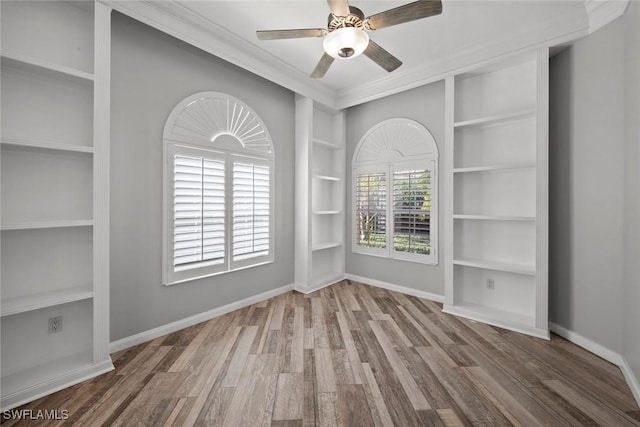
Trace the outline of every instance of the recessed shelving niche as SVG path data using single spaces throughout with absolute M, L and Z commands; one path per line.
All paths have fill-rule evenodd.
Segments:
M 113 369 L 108 350 L 108 130 L 109 72 L 110 8 L 94 1 L 53 1 L 1 1 L 1 101 L 2 127 L 0 137 L 1 163 L 1 282 L 0 314 L 2 319 L 1 409 L 6 410 Z M 62 317 L 62 331 L 49 335 L 47 325 L 51 317 Z
M 296 103 L 296 145 L 297 149 L 296 170 L 296 199 L 303 202 L 296 204 L 296 284 L 301 291 L 311 291 L 323 286 L 336 282 L 344 277 L 344 193 L 345 161 L 344 112 L 331 110 L 307 98 L 299 98 Z
M 445 253 L 445 311 L 451 313 L 548 339 L 547 299 L 547 205 L 548 192 L 547 173 L 548 50 L 541 49 L 534 52 L 504 59 L 464 73 L 447 78 L 447 164 L 445 181 L 451 197 L 446 208 L 445 225 L 451 245 Z

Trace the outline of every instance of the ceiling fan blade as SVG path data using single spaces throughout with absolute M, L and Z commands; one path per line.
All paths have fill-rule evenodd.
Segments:
M 369 58 L 390 73 L 402 65 L 401 61 L 384 49 L 374 42 L 375 41 L 370 40 L 368 45 L 363 54 Z
M 442 4 L 440 0 L 420 0 L 385 11 L 368 17 L 366 22 L 370 30 L 375 30 L 395 25 L 440 14 L 442 13 Z
M 318 79 L 323 77 L 335 59 L 326 53 L 324 53 L 320 60 L 313 71 L 310 76 Z
M 259 40 L 264 40 L 290 39 L 297 38 L 318 37 L 322 37 L 327 34 L 327 30 L 323 28 L 315 28 L 311 29 L 296 29 L 274 30 L 260 30 L 255 32 Z
M 333 15 L 345 17 L 344 16 L 349 16 L 350 12 L 348 2 L 347 0 L 327 0 L 330 10 Z

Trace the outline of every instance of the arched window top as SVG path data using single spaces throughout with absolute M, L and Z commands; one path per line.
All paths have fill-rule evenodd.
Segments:
M 272 157 L 274 153 L 271 136 L 260 117 L 247 105 L 238 99 L 220 92 L 207 91 L 194 94 L 184 99 L 174 108 L 166 122 L 163 135 L 165 143 L 184 143 L 235 151 L 244 151 L 256 153 Z
M 419 158 L 429 158 L 434 159 L 438 157 L 438 149 L 434 138 L 427 128 L 418 122 L 407 118 L 394 118 L 382 122 L 372 127 L 362 138 L 356 148 L 353 159 L 353 164 L 395 162 Z
M 438 264 L 438 196 L 438 149 L 432 134 L 421 124 L 411 119 L 397 118 L 381 122 L 365 133 L 356 148 L 353 156 L 352 207 L 352 252 L 434 265 Z

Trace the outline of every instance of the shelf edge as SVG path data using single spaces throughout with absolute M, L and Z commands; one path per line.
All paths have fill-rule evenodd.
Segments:
M 32 230 L 39 229 L 58 228 L 81 227 L 89 227 L 94 225 L 94 220 L 61 220 L 59 221 L 33 221 L 10 223 L 0 225 L 0 230 L 4 231 L 15 230 Z
M 530 169 L 536 167 L 536 163 L 515 163 L 511 164 L 494 165 L 482 166 L 468 167 L 458 168 L 454 168 L 453 171 L 454 174 L 459 173 L 474 173 L 485 172 L 498 171 L 518 169 Z
M 16 53 L 3 50 L 0 53 L 0 57 L 17 63 L 23 66 L 27 66 L 72 77 L 92 82 L 94 81 L 94 74 L 62 65 L 42 60 L 24 55 L 16 54 Z
M 476 220 L 499 221 L 506 221 L 527 222 L 536 220 L 536 216 L 506 216 L 484 215 L 476 215 L 458 214 L 454 214 L 452 219 L 469 220 Z
M 57 296 L 54 292 L 49 298 L 41 298 L 39 301 L 36 297 L 34 303 L 12 303 L 12 299 L 3 303 L 0 309 L 0 317 L 4 317 L 37 310 L 49 307 L 90 299 L 94 297 L 94 292 L 85 288 L 82 289 L 78 288 L 77 291 L 62 294 Z M 23 299 L 27 300 L 28 297 L 21 297 L 14 300 Z
M 15 138 L 0 138 L 0 144 L 5 145 L 44 149 L 54 151 L 62 151 L 83 153 L 92 154 L 94 153 L 94 148 L 90 146 L 84 146 L 51 142 L 28 140 L 23 140 Z
M 502 271 L 517 274 L 535 277 L 536 273 L 535 266 L 517 264 L 503 263 L 492 261 L 469 259 L 454 259 L 452 264 L 457 265 L 490 270 Z
M 528 110 L 524 110 L 512 113 L 500 114 L 455 122 L 453 123 L 454 128 L 461 128 L 466 127 L 486 125 L 495 123 L 515 121 L 521 119 L 536 118 L 536 109 L 530 109 Z

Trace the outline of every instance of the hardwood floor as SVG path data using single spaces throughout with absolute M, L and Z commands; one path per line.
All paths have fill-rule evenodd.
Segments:
M 291 292 L 112 355 L 117 370 L 36 401 L 20 409 L 67 410 L 70 419 L 47 425 L 182 426 L 198 425 L 217 426 L 417 426 L 432 425 L 459 426 L 476 425 L 493 426 L 580 425 L 625 426 L 640 425 L 640 411 L 618 368 L 557 336 L 549 342 L 443 314 L 438 303 L 346 281 L 307 295 Z

